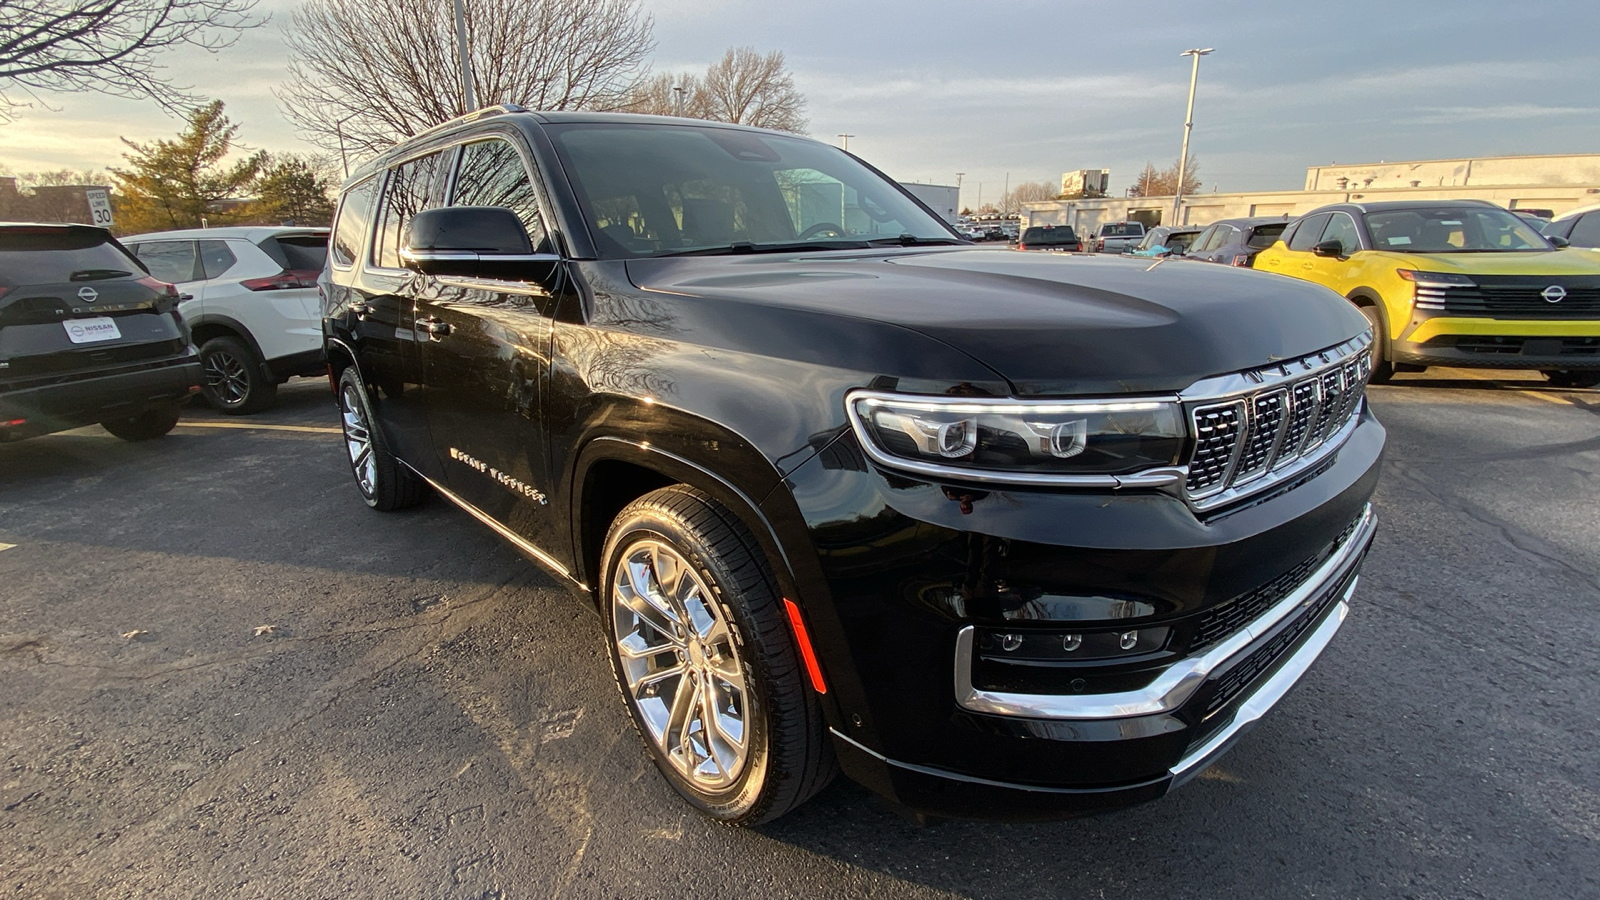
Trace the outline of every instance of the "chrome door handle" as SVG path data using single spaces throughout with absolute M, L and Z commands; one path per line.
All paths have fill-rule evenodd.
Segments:
M 431 317 L 417 321 L 417 329 L 426 332 L 431 338 L 436 340 L 440 337 L 449 335 L 453 330 L 453 326 L 439 319 Z
M 375 308 L 369 303 L 365 302 L 354 302 L 349 307 L 349 312 L 355 315 L 357 319 L 363 319 L 375 312 Z

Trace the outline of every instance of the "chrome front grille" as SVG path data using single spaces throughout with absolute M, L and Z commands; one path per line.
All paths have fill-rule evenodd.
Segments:
M 1371 373 L 1369 334 L 1317 354 L 1237 374 L 1205 380 L 1184 393 L 1196 443 L 1187 467 L 1186 490 L 1191 502 L 1202 508 L 1219 505 L 1277 483 L 1328 456 L 1348 435 L 1361 406 L 1365 385 Z

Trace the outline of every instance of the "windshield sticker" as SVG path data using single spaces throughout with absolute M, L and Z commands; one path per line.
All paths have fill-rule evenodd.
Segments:
M 1410 237 L 1406 236 L 1393 236 L 1386 239 L 1388 244 L 1392 246 L 1401 246 L 1410 245 L 1412 242 Z

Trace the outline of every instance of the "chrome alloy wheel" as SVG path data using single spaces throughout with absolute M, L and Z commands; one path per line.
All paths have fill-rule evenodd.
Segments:
M 227 406 L 237 406 L 246 399 L 249 388 L 249 380 L 244 362 L 226 351 L 215 350 L 206 355 L 204 373 L 206 382 L 213 396 Z
M 748 753 L 746 678 L 734 645 L 733 633 L 704 581 L 675 549 L 660 541 L 647 539 L 631 544 L 614 573 L 612 597 L 616 647 L 630 697 L 654 743 L 682 778 L 701 790 L 716 791 L 734 785 L 745 765 Z
M 343 429 L 348 453 L 354 474 L 363 493 L 369 497 L 373 496 L 376 488 L 376 464 L 374 459 L 371 433 L 357 387 L 347 383 L 341 389 L 340 402 Z

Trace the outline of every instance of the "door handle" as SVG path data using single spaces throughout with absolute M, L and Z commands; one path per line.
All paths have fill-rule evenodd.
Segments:
M 375 312 L 375 308 L 369 303 L 363 301 L 359 301 L 349 305 L 349 312 L 355 315 L 356 318 L 363 320 L 369 315 Z
M 429 318 L 417 320 L 417 329 L 425 332 L 430 335 L 430 339 L 436 340 L 441 337 L 449 335 L 453 330 L 453 326 L 437 318 L 429 317 Z

